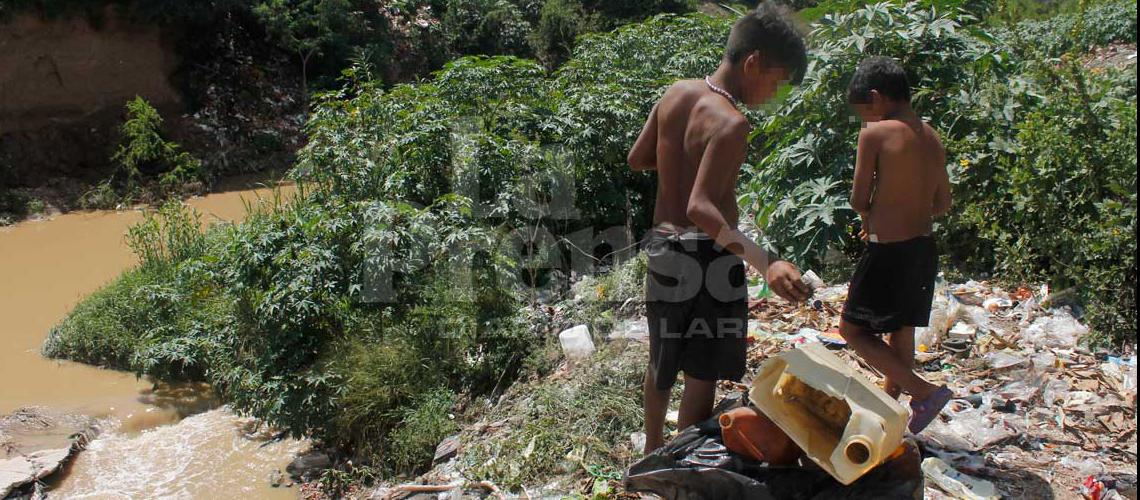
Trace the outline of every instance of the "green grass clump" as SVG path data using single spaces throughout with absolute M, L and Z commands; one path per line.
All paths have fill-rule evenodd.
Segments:
M 487 424 L 505 420 L 501 428 L 488 430 L 485 435 L 469 437 L 473 442 L 463 452 L 461 468 L 466 476 L 476 480 L 486 479 L 512 489 L 525 485 L 545 484 L 553 476 L 586 477 L 588 469 L 623 470 L 633 457 L 629 435 L 640 429 L 642 421 L 641 390 L 646 352 L 642 344 L 617 342 L 605 346 L 588 362 L 576 366 L 565 375 L 513 388 L 509 396 L 483 419 Z M 477 424 L 472 432 L 479 433 Z
M 221 232 L 202 233 L 197 213 L 176 201 L 169 201 L 158 210 L 146 212 L 144 220 L 129 230 L 126 241 L 140 258 L 139 266 L 128 271 L 78 304 L 65 320 L 52 329 L 43 347 L 45 356 L 69 359 L 171 379 L 201 379 L 215 344 L 208 334 L 224 328 L 232 313 L 232 302 L 202 275 L 200 258 L 219 242 Z
M 387 456 L 387 462 L 397 473 L 410 474 L 431 463 L 436 446 L 445 438 L 459 430 L 455 421 L 452 408 L 455 402 L 455 395 L 446 389 L 436 389 L 419 395 L 411 406 L 405 408 L 399 426 L 390 435 L 390 445 Z

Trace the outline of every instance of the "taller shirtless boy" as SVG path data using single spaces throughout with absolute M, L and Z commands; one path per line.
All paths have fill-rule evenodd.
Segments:
M 757 107 L 774 97 L 781 83 L 800 81 L 806 66 L 806 47 L 789 9 L 765 2 L 733 24 L 722 61 L 714 73 L 701 79 L 674 82 L 654 108 L 627 158 L 633 170 L 657 170 L 658 179 L 653 231 L 648 239 L 649 267 L 646 292 L 646 304 L 650 335 L 650 359 L 644 382 L 646 453 L 663 446 L 664 419 L 672 388 L 679 372 L 684 372 L 684 390 L 678 418 L 679 429 L 710 417 L 717 380 L 738 380 L 744 375 L 747 320 L 747 290 L 744 261 L 759 271 L 776 294 L 794 302 L 806 299 L 810 292 L 795 265 L 768 255 L 759 245 L 739 231 L 736 184 L 751 128 L 738 106 Z

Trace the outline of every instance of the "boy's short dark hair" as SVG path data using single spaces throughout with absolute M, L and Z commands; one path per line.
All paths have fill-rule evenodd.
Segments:
M 856 70 L 848 87 L 848 101 L 855 104 L 865 104 L 871 102 L 871 91 L 875 90 L 885 97 L 891 100 L 909 102 L 911 98 L 910 85 L 904 69 L 895 59 L 883 56 L 872 56 L 861 61 Z
M 768 66 L 780 66 L 788 69 L 791 83 L 797 84 L 802 80 L 807 64 L 806 46 L 792 11 L 785 6 L 765 1 L 736 22 L 732 28 L 725 50 L 725 58 L 734 65 L 755 51 L 759 51 Z

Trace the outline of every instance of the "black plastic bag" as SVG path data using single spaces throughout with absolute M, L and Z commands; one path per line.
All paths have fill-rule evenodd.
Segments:
M 737 455 L 724 448 L 717 419 L 719 413 L 710 419 L 686 429 L 663 447 L 632 465 L 625 474 L 624 485 L 628 491 L 652 492 L 668 500 L 776 499 L 852 499 L 861 498 L 888 499 L 921 499 L 923 495 L 923 475 L 920 467 L 921 457 L 917 446 L 908 440 L 906 450 L 901 456 L 880 465 L 849 486 L 844 486 L 805 458 L 806 466 L 772 466 Z

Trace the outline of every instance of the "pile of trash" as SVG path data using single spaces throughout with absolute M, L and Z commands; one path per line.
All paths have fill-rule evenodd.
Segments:
M 922 468 L 926 478 L 926 498 L 1054 497 L 1099 499 L 1136 498 L 1136 366 L 1135 345 L 1120 353 L 1090 352 L 1078 343 L 1089 331 L 1061 294 L 1050 294 L 1048 287 L 1007 291 L 985 282 L 950 284 L 939 281 L 928 327 L 915 330 L 916 368 L 930 382 L 946 384 L 957 396 L 922 434 L 916 436 L 925 457 Z M 882 376 L 848 348 L 838 333 L 839 317 L 848 286 L 819 286 L 807 305 L 795 305 L 773 297 L 762 289 L 750 288 L 749 372 L 753 374 L 764 360 L 792 347 L 821 342 L 873 381 L 881 382 Z

